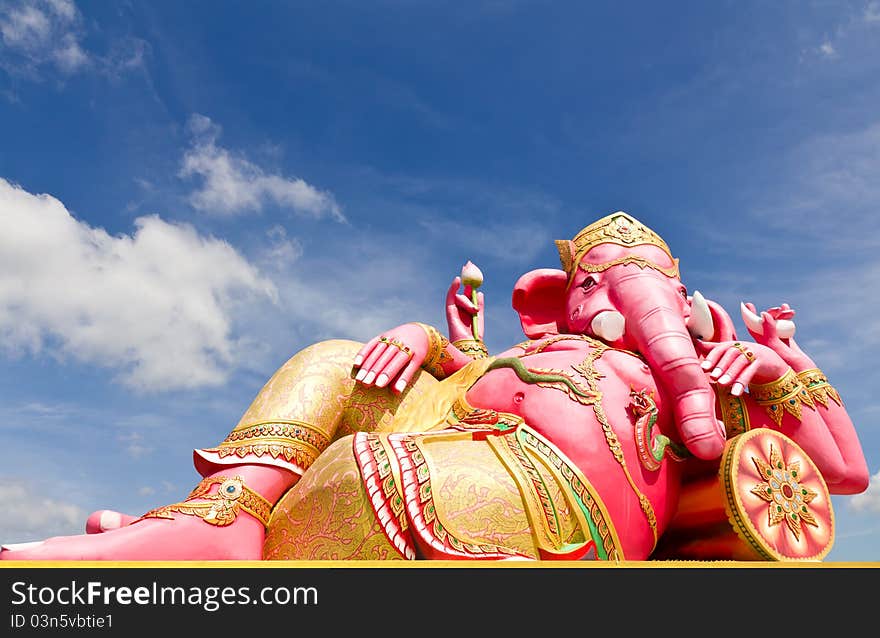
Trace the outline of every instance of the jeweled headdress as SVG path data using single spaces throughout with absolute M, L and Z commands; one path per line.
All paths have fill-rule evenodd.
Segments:
M 572 240 L 556 240 L 562 266 L 568 276 L 569 286 L 578 268 L 588 272 L 600 272 L 620 263 L 633 263 L 642 268 L 650 267 L 670 277 L 679 277 L 678 260 L 673 257 L 668 246 L 660 236 L 643 224 L 624 212 L 618 211 L 599 220 L 582 229 Z M 604 243 L 610 243 L 628 247 L 639 245 L 654 245 L 664 251 L 672 260 L 673 266 L 669 267 L 662 266 L 640 256 L 628 255 L 605 263 L 597 264 L 583 263 L 582 259 L 590 249 Z

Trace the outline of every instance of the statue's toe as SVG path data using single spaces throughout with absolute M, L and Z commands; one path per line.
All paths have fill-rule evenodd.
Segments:
M 111 510 L 99 510 L 90 514 L 86 522 L 86 534 L 93 534 L 100 533 L 120 528 L 126 526 L 139 518 Z
M 35 542 L 16 543 L 12 543 L 0 545 L 0 560 L 17 560 L 28 559 L 23 554 L 27 554 L 27 551 L 42 545 L 45 541 L 33 541 Z

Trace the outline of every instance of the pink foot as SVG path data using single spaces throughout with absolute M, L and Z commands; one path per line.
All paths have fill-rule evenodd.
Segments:
M 135 524 L 102 533 L 50 538 L 42 542 L 3 546 L 0 552 L 0 560 L 56 560 L 95 561 L 112 560 L 133 561 L 156 560 L 244 560 L 261 558 L 264 532 L 262 523 L 249 515 L 241 514 L 231 525 L 224 527 L 213 526 L 194 516 L 176 515 L 174 520 L 146 519 Z
M 96 561 L 110 560 L 131 561 L 171 560 L 261 560 L 265 533 L 263 521 L 241 509 L 230 524 L 223 526 L 210 524 L 198 516 L 174 512 L 169 513 L 173 518 L 148 518 L 140 520 L 107 510 L 100 510 L 90 516 L 86 529 L 95 532 L 74 536 L 54 537 L 39 542 L 4 545 L 0 548 L 0 560 L 55 560 Z M 247 487 L 263 496 L 271 503 L 275 503 L 296 478 L 290 471 L 270 466 L 249 465 L 226 467 L 208 477 L 220 477 L 240 476 Z M 206 502 L 204 498 L 195 498 L 192 502 Z

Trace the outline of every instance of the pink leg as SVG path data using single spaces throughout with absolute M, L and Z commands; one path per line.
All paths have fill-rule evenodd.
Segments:
M 233 523 L 223 527 L 212 525 L 196 516 L 173 513 L 174 520 L 151 518 L 99 533 L 50 538 L 42 542 L 17 549 L 13 548 L 0 550 L 0 560 L 214 560 L 261 559 L 265 532 L 262 522 L 247 512 L 240 511 Z M 208 476 L 241 476 L 246 486 L 274 504 L 299 478 L 288 470 L 272 466 L 252 465 L 227 466 Z

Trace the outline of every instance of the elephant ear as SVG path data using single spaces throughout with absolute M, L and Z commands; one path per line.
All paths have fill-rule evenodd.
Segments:
M 714 333 L 711 339 L 706 339 L 706 341 L 714 342 L 729 341 L 734 341 L 738 339 L 732 319 L 720 304 L 709 299 L 705 299 L 711 313 L 714 326 Z
M 534 270 L 521 276 L 514 286 L 512 301 L 513 308 L 519 315 L 523 331 L 528 338 L 535 339 L 548 335 L 559 334 L 568 330 L 565 318 L 565 302 L 568 276 L 563 270 L 546 268 Z

